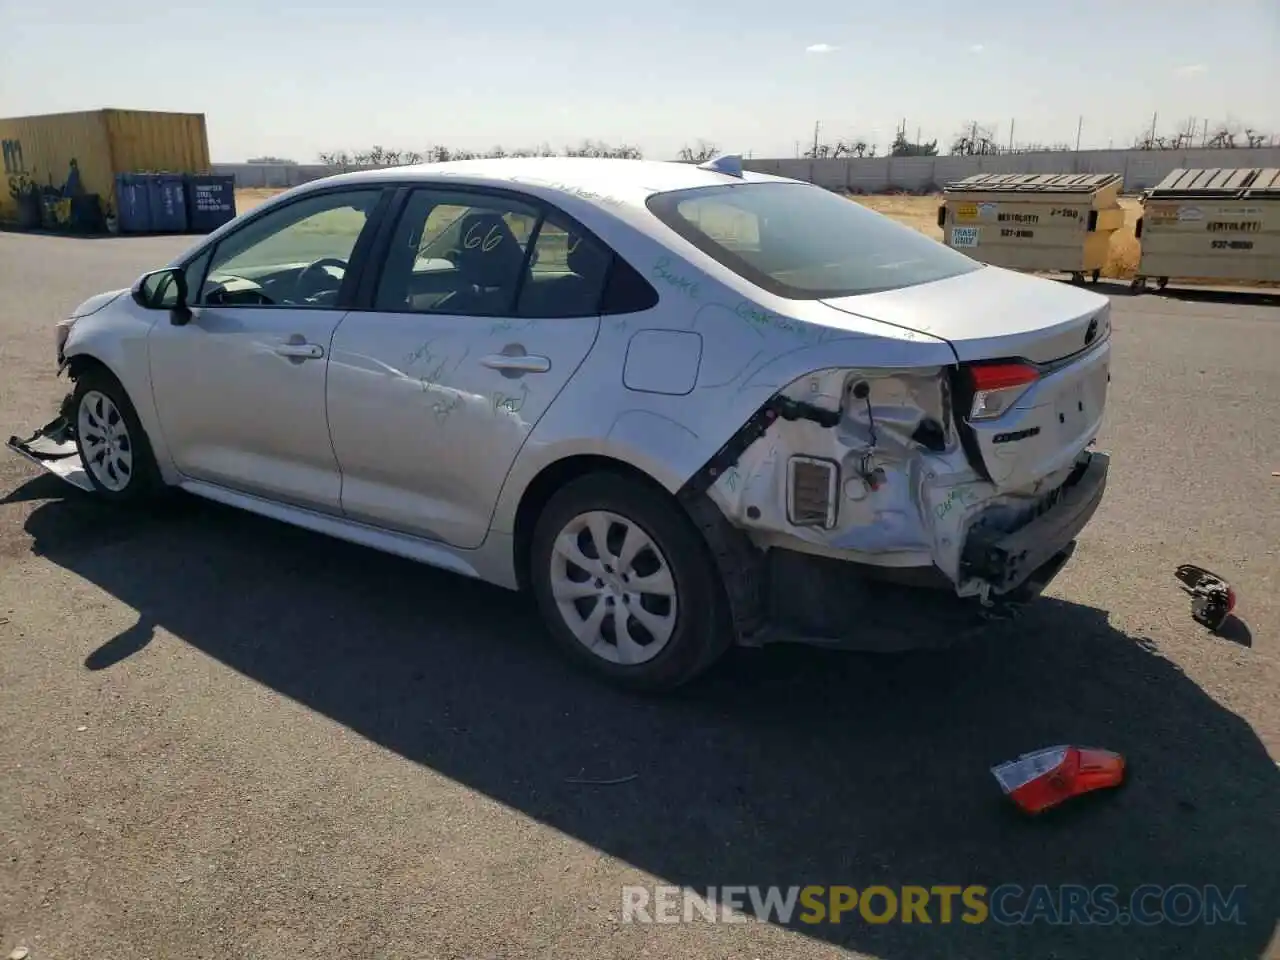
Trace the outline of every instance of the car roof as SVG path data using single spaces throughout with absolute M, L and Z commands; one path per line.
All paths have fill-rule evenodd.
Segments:
M 743 170 L 740 177 L 684 162 L 580 157 L 506 157 L 430 163 L 345 173 L 308 184 L 330 186 L 342 183 L 381 183 L 402 181 L 466 183 L 472 185 L 515 188 L 537 186 L 539 191 L 572 195 L 606 205 L 613 203 L 641 204 L 654 193 L 703 187 L 736 185 L 746 182 L 790 182 L 785 178 Z

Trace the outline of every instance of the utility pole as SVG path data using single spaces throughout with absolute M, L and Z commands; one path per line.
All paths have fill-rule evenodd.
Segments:
M 1158 112 L 1154 112 L 1150 134 L 1149 142 L 1151 147 L 1154 148 Z
M 1201 140 L 1201 147 L 1203 148 L 1207 143 L 1207 133 L 1209 121 L 1207 117 L 1204 120 L 1202 137 Z
M 821 121 L 816 121 L 815 123 L 813 145 L 813 152 L 812 156 L 815 160 L 818 156 L 820 122 Z
M 1081 134 L 1082 130 L 1083 117 L 1080 115 L 1078 122 L 1076 144 L 1076 152 L 1078 153 L 1080 149 Z
M 1010 122 L 1009 141 L 1009 152 L 1012 153 L 1014 141 L 1014 131 L 1016 120 L 1016 118 L 1012 118 Z

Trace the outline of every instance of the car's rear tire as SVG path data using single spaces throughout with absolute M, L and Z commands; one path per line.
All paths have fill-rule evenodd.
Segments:
M 77 448 L 95 492 L 104 499 L 124 503 L 139 501 L 157 493 L 162 487 L 160 475 L 147 437 L 135 409 L 123 387 L 113 375 L 104 369 L 87 370 L 78 377 L 70 406 Z
M 731 632 L 725 591 L 713 556 L 692 521 L 671 497 L 637 480 L 607 472 L 590 474 L 571 482 L 551 498 L 542 511 L 532 537 L 529 578 L 541 615 L 554 638 L 572 657 L 603 677 L 630 689 L 655 692 L 669 690 L 688 682 L 715 662 L 731 643 Z

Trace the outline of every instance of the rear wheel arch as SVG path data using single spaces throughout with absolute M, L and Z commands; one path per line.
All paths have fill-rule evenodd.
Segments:
M 514 525 L 514 563 L 517 581 L 521 590 L 529 590 L 529 562 L 534 530 L 541 511 L 556 492 L 572 481 L 593 473 L 610 473 L 636 481 L 671 499 L 671 508 L 679 510 L 678 502 L 658 481 L 642 470 L 616 458 L 595 454 L 580 454 L 566 457 L 545 466 L 533 479 L 526 488 L 517 507 Z
M 629 689 L 652 692 L 670 690 L 700 675 L 730 647 L 735 639 L 733 608 L 724 578 L 726 571 L 690 503 L 676 496 L 637 468 L 601 457 L 585 457 L 560 469 L 539 484 L 544 500 L 529 498 L 524 513 L 525 529 L 529 531 L 522 564 L 528 588 L 552 637 L 576 660 Z M 576 553 L 571 545 L 566 553 L 557 545 L 565 533 L 579 542 Z M 629 553 L 621 541 L 632 542 L 632 530 L 640 533 L 639 549 Z M 622 638 L 628 638 L 630 652 L 623 652 Z M 713 502 L 703 504 L 718 513 Z

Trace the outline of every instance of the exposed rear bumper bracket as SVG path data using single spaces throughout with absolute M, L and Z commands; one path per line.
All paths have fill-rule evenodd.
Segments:
M 86 492 L 92 492 L 93 488 L 87 474 L 75 443 L 73 428 L 70 419 L 60 415 L 24 440 L 12 435 L 5 446 L 57 477 Z
M 1057 502 L 1046 512 L 1011 533 L 979 529 L 968 537 L 962 554 L 961 571 L 965 578 L 975 577 L 987 581 L 997 594 L 1005 594 L 1021 586 L 1072 542 L 1091 519 L 1104 496 L 1110 460 L 1105 453 L 1086 453 L 1079 462 L 1077 469 L 1058 492 Z
M 679 496 L 689 501 L 705 492 L 729 469 L 737 464 L 744 451 L 764 435 L 777 419 L 792 421 L 802 419 L 811 421 L 828 428 L 836 426 L 840 421 L 841 412 L 824 409 L 808 403 L 781 396 L 774 396 L 761 407 L 717 452 L 709 461 L 686 482 L 679 492 Z

